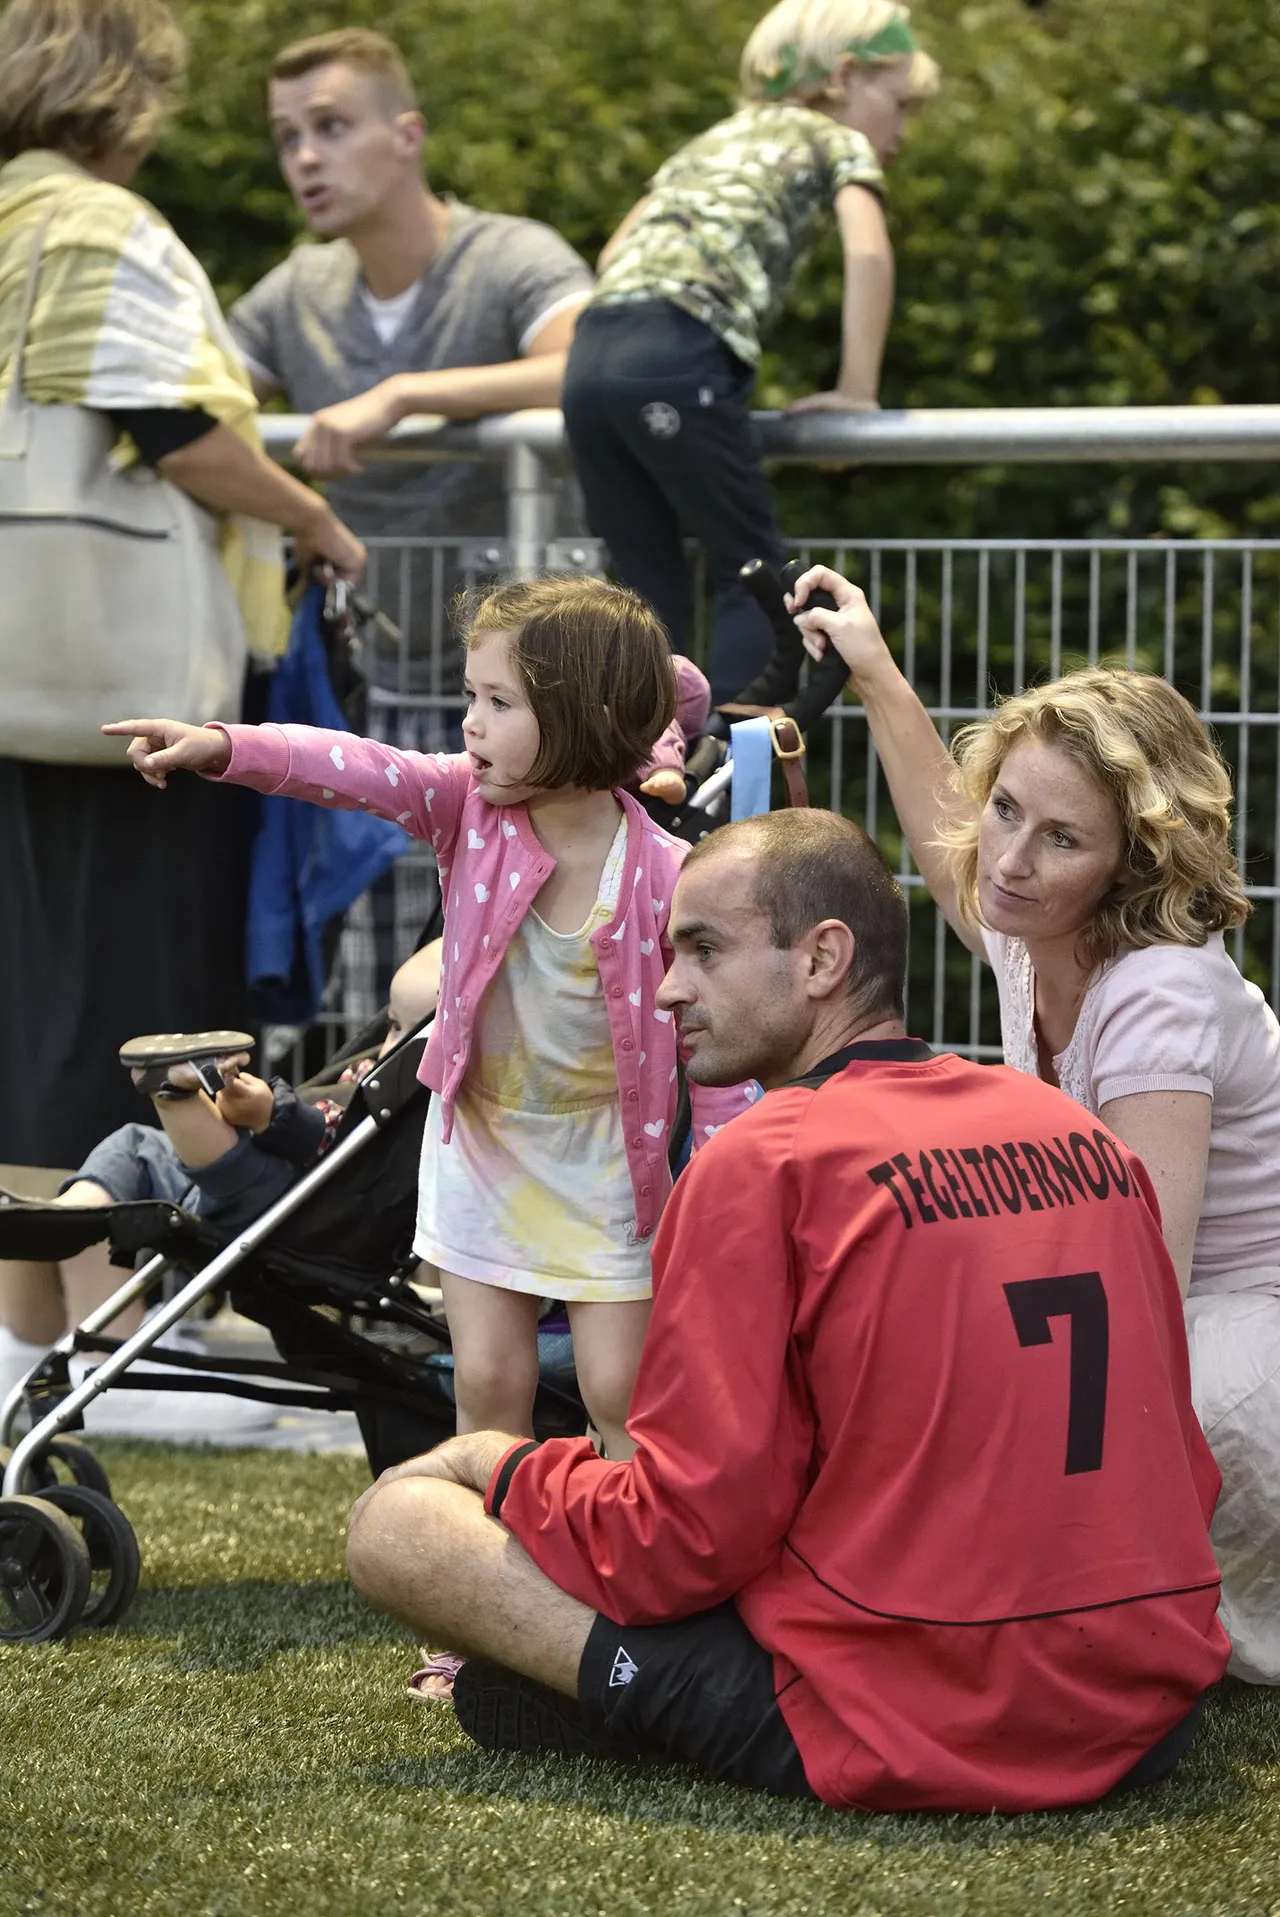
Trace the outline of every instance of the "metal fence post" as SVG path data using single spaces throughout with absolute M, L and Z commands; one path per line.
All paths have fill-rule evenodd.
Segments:
M 526 444 L 516 443 L 506 449 L 504 473 L 507 508 L 507 535 L 510 548 L 512 576 L 516 579 L 532 579 L 545 569 L 545 555 L 554 527 L 555 495 L 548 463 Z

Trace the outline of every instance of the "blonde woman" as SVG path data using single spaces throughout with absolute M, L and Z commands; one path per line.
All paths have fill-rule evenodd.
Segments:
M 128 184 L 156 138 L 186 63 L 183 38 L 162 0 L 10 0 L 0 17 L 0 393 L 11 379 L 22 296 L 34 245 L 43 238 L 36 299 L 24 355 L 24 391 L 35 404 L 74 404 L 108 415 L 121 433 L 120 457 L 143 459 L 220 516 L 222 558 L 236 593 L 251 649 L 271 655 L 281 649 L 285 620 L 279 528 L 292 530 L 302 551 L 354 576 L 363 564 L 363 549 L 316 493 L 284 473 L 260 449 L 252 389 L 198 264 L 166 223 Z M 192 790 L 178 811 L 146 804 L 127 768 L 46 764 L 0 758 L 0 1021 L 6 1056 L 22 1059 L 23 1096 L 0 1113 L 0 1163 L 75 1166 L 96 1139 L 137 1114 L 115 1050 L 136 1031 L 240 1024 L 243 825 L 220 795 Z
M 773 654 L 773 639 L 764 617 L 739 585 L 738 570 L 751 557 L 781 564 L 781 538 L 748 407 L 764 329 L 781 306 L 796 266 L 818 221 L 834 215 L 845 254 L 841 361 L 836 388 L 799 401 L 793 410 L 872 410 L 877 404 L 881 361 L 893 303 L 894 259 L 881 203 L 886 169 L 902 141 L 907 110 L 937 88 L 937 67 L 916 45 L 907 7 L 892 0 L 781 0 L 751 33 L 741 60 L 742 109 L 690 141 L 664 163 L 600 255 L 601 279 L 577 326 L 561 395 L 566 427 L 593 531 L 606 541 L 620 578 L 656 606 L 677 653 L 687 651 L 692 595 L 682 540 L 697 536 L 706 552 L 716 599 L 710 666 L 713 696 L 722 701 L 740 694 Z
M 820 586 L 835 594 L 838 610 L 801 612 L 799 623 L 815 656 L 834 643 L 861 698 L 901 824 L 930 893 L 962 941 L 996 969 L 1006 1064 L 1060 1086 L 1143 1157 L 1160 1201 L 1165 1241 L 1184 1292 L 1197 1410 L 1225 1479 L 1212 1534 L 1224 1578 L 1223 1618 L 1234 1644 L 1233 1672 L 1254 1682 L 1280 1683 L 1280 1025 L 1259 990 L 1240 975 L 1222 939 L 1249 914 L 1230 844 L 1231 780 L 1192 706 L 1163 679 L 1131 671 L 1089 668 L 1011 698 L 947 749 L 889 652 L 860 589 L 821 565 L 797 582 L 796 609 Z M 1050 1189 L 1039 1200 L 1049 1210 L 1071 1190 L 1050 1168 Z

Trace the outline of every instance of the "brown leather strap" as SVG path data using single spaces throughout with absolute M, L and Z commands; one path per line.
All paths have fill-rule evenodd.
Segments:
M 770 722 L 773 750 L 783 772 L 788 807 L 808 807 L 810 802 L 804 769 L 805 741 L 796 724 L 781 708 L 745 705 L 740 703 L 729 703 L 716 708 L 719 712 L 734 717 L 767 717 Z
M 805 741 L 793 719 L 778 709 L 769 714 L 774 752 L 781 765 L 786 789 L 788 807 L 807 808 L 810 803 L 804 767 L 805 753 Z

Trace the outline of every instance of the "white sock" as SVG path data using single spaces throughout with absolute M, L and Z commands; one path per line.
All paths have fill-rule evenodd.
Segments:
M 0 1400 L 7 1396 L 10 1390 L 46 1356 L 52 1346 L 42 1343 L 33 1343 L 20 1339 L 8 1326 L 0 1325 Z

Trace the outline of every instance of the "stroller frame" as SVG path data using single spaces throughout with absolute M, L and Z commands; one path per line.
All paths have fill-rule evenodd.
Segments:
M 19 1441 L 4 1469 L 0 1496 L 20 1496 L 28 1471 L 54 1438 L 82 1422 L 81 1412 L 124 1373 L 135 1360 L 150 1351 L 161 1335 L 216 1289 L 287 1218 L 300 1208 L 346 1161 L 365 1148 L 384 1120 L 369 1114 L 332 1151 L 234 1239 L 68 1393 Z M 77 1334 L 94 1335 L 158 1281 L 177 1261 L 168 1253 L 159 1253 L 126 1279 L 116 1292 L 54 1346 L 52 1356 L 71 1356 L 77 1349 Z M 7 1444 L 25 1397 L 28 1378 L 15 1385 L 0 1411 L 0 1443 Z M 303 1408 L 318 1408 L 316 1394 L 295 1392 L 284 1398 L 246 1385 L 239 1394 Z M 176 1368 L 201 1370 L 198 1363 Z
M 10 1454 L 0 1448 L 0 1641 L 38 1642 L 117 1621 L 134 1597 L 140 1568 L 137 1541 L 92 1450 L 68 1434 L 82 1423 L 82 1412 L 154 1347 L 168 1329 L 248 1265 L 257 1285 L 238 1302 L 272 1332 L 279 1359 L 195 1357 L 161 1348 L 134 1388 L 186 1391 L 212 1390 L 296 1409 L 355 1410 L 373 1471 L 439 1443 L 454 1428 L 453 1400 L 445 1368 L 448 1328 L 412 1284 L 400 1199 L 389 1206 L 379 1180 L 389 1178 L 400 1195 L 406 1157 L 418 1149 L 411 1104 L 428 1096 L 416 1075 L 426 1039 L 422 1027 L 376 1063 L 356 1088 L 333 1148 L 257 1218 L 223 1245 L 197 1216 L 170 1202 L 148 1200 L 83 1210 L 0 1197 L 0 1225 L 8 1216 L 19 1242 L 50 1247 L 16 1254 L 61 1257 L 103 1238 L 125 1257 L 147 1247 L 152 1255 L 11 1390 L 0 1410 L 0 1441 L 8 1442 L 24 1402 L 36 1421 Z M 355 1211 L 357 1250 L 373 1257 L 350 1257 L 351 1237 L 332 1239 L 326 1214 L 292 1234 L 280 1231 L 385 1130 L 389 1154 L 372 1165 L 372 1183 L 356 1181 L 351 1193 L 375 1211 Z M 587 1415 L 572 1385 L 566 1336 L 540 1337 L 541 1368 L 534 1416 L 544 1431 L 581 1431 Z M 200 1268 L 129 1337 L 120 1341 L 100 1335 L 120 1310 L 146 1293 L 168 1270 L 195 1262 Z M 77 1386 L 67 1377 L 70 1356 L 94 1348 L 109 1353 Z M 72 1471 L 74 1484 L 58 1483 L 54 1463 Z M 402 1193 L 411 1221 L 413 1192 Z

